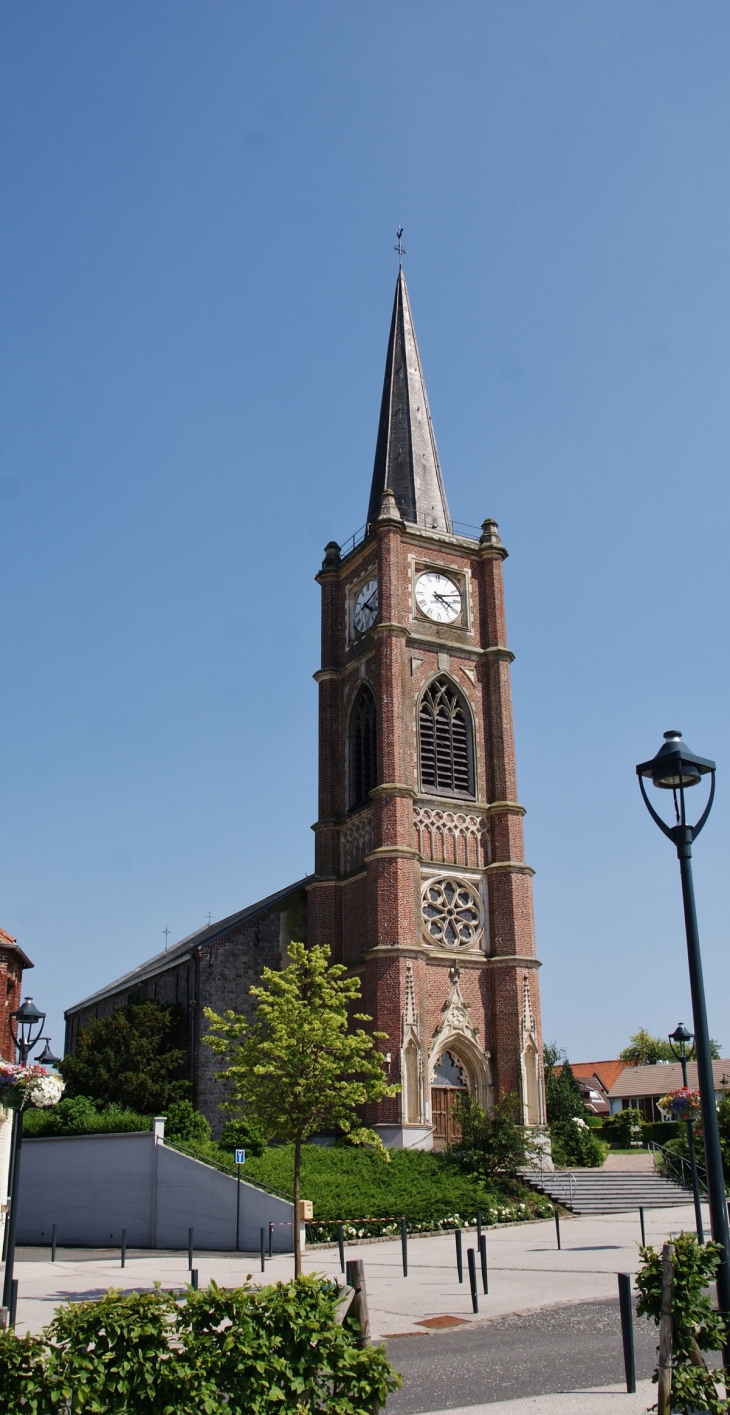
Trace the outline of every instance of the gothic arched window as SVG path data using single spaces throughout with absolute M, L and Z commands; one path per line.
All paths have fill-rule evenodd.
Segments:
M 376 750 L 376 709 L 373 694 L 367 685 L 363 684 L 360 688 L 351 713 L 349 735 L 349 803 L 349 809 L 355 809 L 367 803 L 371 791 L 377 783 Z
M 420 766 L 422 790 L 435 794 L 470 796 L 474 795 L 472 736 L 468 712 L 458 692 L 448 679 L 441 677 L 431 683 L 423 696 L 420 709 Z

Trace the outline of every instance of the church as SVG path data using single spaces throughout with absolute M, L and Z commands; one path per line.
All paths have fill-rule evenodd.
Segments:
M 184 1017 L 192 1097 L 219 1135 L 224 1121 L 215 1074 L 218 1062 L 204 1042 L 204 1007 L 252 1014 L 250 991 L 265 967 L 286 967 L 288 944 L 295 939 L 328 946 L 333 958 L 362 980 L 363 1008 L 388 1039 L 380 1042 L 389 1076 L 401 1086 L 397 1096 L 370 1107 L 366 1119 L 391 1147 L 444 1148 L 456 1135 L 452 1103 L 465 1088 L 487 1107 L 506 1092 L 518 1095 L 524 1125 L 545 1124 L 538 975 L 532 905 L 532 870 L 524 860 L 522 818 L 517 789 L 503 579 L 504 549 L 495 520 L 485 519 L 480 537 L 457 533 L 450 518 L 403 269 L 396 284 L 366 525 L 345 547 L 329 542 L 318 575 L 322 598 L 322 663 L 315 676 L 319 686 L 319 798 L 313 874 L 193 934 L 66 1011 L 66 1052 L 73 1054 L 80 1027 L 137 996 L 177 1003 Z

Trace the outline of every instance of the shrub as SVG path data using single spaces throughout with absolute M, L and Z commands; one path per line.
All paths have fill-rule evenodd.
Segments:
M 27 1335 L 19 1339 L 12 1330 L 0 1329 L 0 1410 L 8 1412 L 21 1412 L 25 1415 L 45 1415 L 50 1409 L 50 1387 L 47 1379 L 45 1363 L 46 1347 L 43 1338 Z
M 509 1179 L 515 1179 L 520 1168 L 525 1165 L 529 1146 L 529 1133 L 516 1122 L 515 1116 L 519 1108 L 519 1098 L 515 1095 L 506 1095 L 495 1103 L 492 1115 L 488 1114 L 468 1092 L 457 1095 L 454 1109 L 455 1117 L 461 1129 L 461 1136 L 450 1149 L 466 1170 L 486 1180 L 492 1180 L 501 1175 Z
M 17 1338 L 14 1332 L 0 1332 L 0 1410 L 28 1415 L 49 1415 L 52 1410 L 86 1410 L 91 1415 L 240 1415 L 269 1415 L 272 1409 L 303 1415 L 315 1410 L 324 1415 L 372 1415 L 401 1383 L 381 1347 L 359 1348 L 359 1332 L 350 1317 L 337 1321 L 342 1291 L 336 1284 L 312 1276 L 255 1291 L 246 1287 L 225 1291 L 212 1284 L 208 1291 L 188 1292 L 186 1301 L 180 1304 L 172 1293 L 160 1291 L 125 1294 L 111 1290 L 100 1300 L 63 1305 L 41 1337 Z
M 552 1211 L 549 1202 L 522 1184 L 487 1182 L 465 1171 L 454 1154 L 409 1150 L 391 1151 L 388 1165 L 374 1152 L 363 1149 L 318 1146 L 312 1143 L 302 1148 L 302 1194 L 314 1202 L 314 1235 L 334 1237 L 335 1227 L 320 1230 L 317 1225 L 323 1221 L 349 1220 L 353 1230 L 350 1236 L 396 1231 L 389 1221 L 405 1216 L 411 1232 L 450 1228 L 472 1222 L 478 1210 L 489 1223 L 529 1218 Z M 244 1175 L 286 1193 L 291 1193 L 293 1173 L 293 1146 L 268 1147 L 260 1157 L 245 1161 Z M 365 1218 L 379 1221 L 363 1228 Z
M 196 1110 L 188 1098 L 173 1102 L 167 1109 L 165 1131 L 165 1136 L 171 1140 L 186 1143 L 205 1142 L 211 1140 L 211 1130 L 210 1125 L 206 1117 Z
M 570 1120 L 553 1124 L 550 1128 L 553 1161 L 560 1166 L 597 1167 L 602 1164 L 608 1152 L 609 1146 L 595 1134 L 581 1118 L 574 1117 Z
M 117 1105 L 110 1105 L 101 1110 L 87 1097 L 83 1096 L 63 1097 L 56 1107 L 43 1110 L 29 1107 L 23 1114 L 23 1134 L 29 1138 L 46 1136 L 150 1131 L 152 1118 Z
M 725 1341 L 725 1322 L 721 1314 L 713 1309 L 711 1298 L 705 1292 L 716 1272 L 721 1254 L 720 1245 L 711 1242 L 701 1246 L 693 1234 L 681 1233 L 674 1240 L 672 1307 L 673 1338 L 672 1347 L 672 1407 L 687 1414 L 695 1410 L 707 1411 L 711 1415 L 726 1415 L 728 1402 L 719 1395 L 714 1374 L 706 1369 L 702 1351 L 721 1351 Z M 640 1295 L 637 1313 L 652 1318 L 656 1325 L 660 1323 L 662 1299 L 662 1255 L 651 1247 L 641 1248 L 642 1266 L 636 1280 Z
M 603 1135 L 613 1147 L 627 1149 L 633 1146 L 640 1147 L 642 1136 L 641 1127 L 643 1120 L 642 1112 L 635 1108 L 628 1108 L 617 1114 L 606 1119 L 603 1128 Z
M 240 1119 L 231 1119 L 227 1123 L 223 1131 L 222 1137 L 219 1143 L 221 1148 L 230 1151 L 240 1148 L 245 1149 L 247 1157 L 257 1157 L 261 1155 L 266 1147 L 266 1140 L 262 1133 L 252 1121 Z

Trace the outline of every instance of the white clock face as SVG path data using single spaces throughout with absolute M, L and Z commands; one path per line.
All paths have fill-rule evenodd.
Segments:
M 354 622 L 356 630 L 360 633 L 366 632 L 376 620 L 378 611 L 378 583 L 376 579 L 371 579 L 362 587 L 357 596 L 354 612 Z
M 441 623 L 452 622 L 460 615 L 462 608 L 461 594 L 457 585 L 447 576 L 434 572 L 427 572 L 420 575 L 416 583 L 415 594 L 418 607 L 428 618 Z

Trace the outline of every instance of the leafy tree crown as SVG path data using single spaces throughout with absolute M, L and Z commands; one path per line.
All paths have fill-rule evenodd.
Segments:
M 267 1138 L 301 1142 L 317 1132 L 336 1127 L 353 1134 L 357 1129 L 358 1111 L 364 1104 L 395 1094 L 398 1087 L 388 1083 L 377 1041 L 386 1039 L 386 1033 L 369 1033 L 351 1024 L 371 1022 L 369 1015 L 352 1011 L 360 996 L 360 982 L 340 965 L 332 965 L 327 947 L 291 943 L 289 950 L 290 964 L 284 970 L 264 969 L 260 985 L 250 989 L 257 1006 L 253 1021 L 229 1011 L 221 1016 L 206 1008 L 210 1028 L 204 1040 L 227 1064 L 218 1076 L 229 1085 L 229 1098 L 224 1105 L 233 1113 L 256 1124 Z

